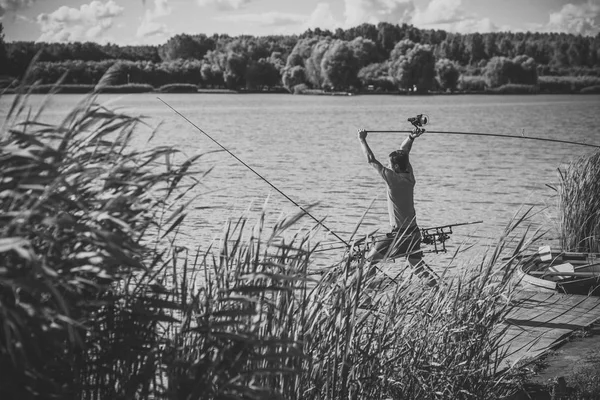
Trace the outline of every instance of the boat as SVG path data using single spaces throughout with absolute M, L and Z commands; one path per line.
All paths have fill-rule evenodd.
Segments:
M 600 296 L 600 253 L 569 252 L 553 249 L 548 246 L 543 246 L 535 253 L 522 258 L 517 268 L 517 278 L 522 287 L 531 290 Z

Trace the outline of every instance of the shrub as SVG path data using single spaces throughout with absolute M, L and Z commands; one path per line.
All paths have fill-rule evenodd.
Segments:
M 506 84 L 499 87 L 487 90 L 488 93 L 505 94 L 539 94 L 539 87 L 535 85 L 515 84 Z
M 99 92 L 104 93 L 145 93 L 154 91 L 154 86 L 147 84 L 127 84 L 123 85 L 109 85 L 103 86 L 99 88 Z
M 309 89 L 307 85 L 305 84 L 297 84 L 299 85 L 295 85 L 292 89 L 292 93 L 295 94 L 302 94 L 306 93 Z
M 578 92 L 587 87 L 600 86 L 600 77 L 588 76 L 539 76 L 538 83 L 540 88 L 540 92 L 545 93 L 573 93 Z
M 167 84 L 169 85 L 164 85 L 159 88 L 158 89 L 159 92 L 178 93 L 197 93 L 198 89 L 197 85 L 189 84 Z
M 585 94 L 600 94 L 600 85 L 595 85 L 597 86 L 591 86 L 585 87 L 580 90 L 580 93 Z
M 458 85 L 458 89 L 465 92 L 484 92 L 486 87 L 485 79 L 480 76 L 466 76 L 462 75 L 459 80 Z

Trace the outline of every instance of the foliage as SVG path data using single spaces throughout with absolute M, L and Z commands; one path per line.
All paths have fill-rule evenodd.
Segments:
M 411 89 L 415 88 L 418 92 L 427 92 L 433 87 L 435 74 L 435 59 L 430 46 L 426 45 L 416 44 L 409 40 L 402 40 L 396 45 L 390 55 L 389 73 L 399 89 Z
M 545 93 L 568 93 L 579 92 L 585 88 L 600 85 L 600 77 L 586 76 L 542 76 L 538 78 L 538 83 L 540 88 L 540 92 Z
M 186 34 L 179 34 L 172 37 L 163 45 L 159 49 L 159 55 L 163 61 L 170 61 L 178 59 L 192 59 L 201 60 L 207 52 L 215 49 L 216 45 L 214 38 L 208 38 L 205 34 L 191 36 Z
M 371 64 L 362 68 L 358 73 L 358 77 L 363 87 L 373 86 L 374 90 L 385 91 L 392 91 L 397 90 L 393 80 L 388 74 L 389 66 L 388 62 L 377 64 Z
M 0 308 L 2 312 L 0 319 L 0 392 L 2 398 L 128 398 L 146 395 L 155 390 L 157 351 L 162 340 L 160 323 L 171 319 L 164 314 L 177 308 L 163 288 L 159 279 L 166 263 L 159 245 L 180 222 L 181 210 L 169 210 L 178 188 L 184 189 L 189 163 L 175 168 L 172 162 L 177 150 L 163 147 L 146 150 L 133 150 L 128 144 L 140 119 L 113 111 L 95 103 L 96 94 L 87 95 L 57 126 L 41 121 L 44 104 L 35 112 L 28 108 L 23 85 L 15 96 L 0 134 L 1 197 L 0 202 Z
M 292 91 L 293 88 L 301 84 L 305 84 L 307 82 L 305 68 L 299 65 L 293 66 L 288 66 L 284 68 L 282 76 L 282 80 L 283 84 L 288 90 Z
M 491 88 L 495 88 L 509 83 L 516 84 L 525 84 L 532 85 L 537 84 L 538 79 L 536 65 L 532 58 L 525 56 L 518 56 L 513 59 L 509 59 L 505 57 L 494 57 L 487 65 L 485 69 L 486 85 Z
M 140 150 L 129 145 L 140 120 L 97 105 L 95 93 L 87 97 L 57 125 L 42 122 L 40 111 L 30 114 L 21 91 L 10 109 L 0 141 L 0 219 L 0 309 L 0 395 L 4 398 L 99 398 L 244 399 L 451 398 L 455 399 L 500 398 L 512 391 L 516 371 L 500 369 L 502 331 L 496 329 L 510 308 L 512 270 L 526 241 L 520 240 L 512 251 L 506 248 L 513 224 L 494 250 L 474 266 L 466 267 L 464 276 L 446 277 L 438 288 L 430 288 L 409 271 L 395 277 L 370 269 L 362 257 L 350 257 L 347 251 L 321 276 L 309 275 L 314 247 L 312 232 L 292 230 L 304 213 L 280 221 L 270 230 L 261 221 L 251 228 L 243 218 L 227 225 L 219 247 L 193 252 L 178 244 L 178 235 L 202 172 L 194 169 L 198 156 L 181 162 L 174 147 L 162 147 Z M 100 91 L 111 80 L 110 71 L 96 88 Z
M 486 90 L 486 93 L 505 94 L 539 94 L 539 87 L 535 85 L 515 84 L 506 84 L 499 87 L 494 88 Z
M 443 90 L 448 90 L 454 92 L 457 87 L 460 74 L 458 70 L 453 62 L 447 59 L 441 59 L 436 62 L 435 68 L 438 82 Z
M 345 91 L 371 80 L 373 85 L 383 89 L 392 78 L 402 89 L 416 86 L 424 91 L 434 89 L 438 83 L 444 88 L 442 80 L 433 81 L 431 77 L 431 56 L 424 50 L 411 55 L 401 42 L 417 44 L 421 50 L 427 48 L 433 53 L 433 63 L 446 58 L 464 75 L 488 74 L 488 87 L 494 88 L 506 84 L 536 84 L 537 76 L 600 76 L 600 42 L 597 38 L 554 33 L 504 32 L 461 34 L 435 30 L 422 30 L 406 24 L 377 23 L 332 31 L 318 29 L 308 30 L 301 35 L 255 37 L 246 35 L 232 37 L 228 35 L 180 34 L 174 36 L 161 46 L 117 46 L 113 44 L 101 45 L 94 43 L 50 43 L 16 42 L 6 43 L 7 62 L 0 64 L 10 77 L 20 78 L 34 56 L 38 54 L 38 77 L 45 83 L 54 83 L 66 71 L 70 71 L 66 83 L 95 84 L 109 67 L 117 61 L 125 62 L 127 73 L 121 77 L 121 83 L 147 83 L 156 87 L 173 83 L 188 83 L 206 87 L 239 89 L 270 88 L 283 85 L 290 90 L 298 82 L 285 73 L 297 66 L 304 68 L 305 83 L 317 90 L 333 85 Z M 393 67 L 386 75 L 372 79 L 360 73 L 362 69 L 385 64 Z M 427 67 L 422 73 L 411 67 L 410 59 Z M 275 82 L 274 68 L 280 73 L 280 81 Z M 408 82 L 417 80 L 415 74 L 421 76 L 423 82 Z M 407 58 L 405 63 L 399 59 L 400 55 Z
M 459 78 L 458 89 L 465 92 L 478 92 L 476 93 L 484 92 L 486 88 L 486 83 L 484 78 L 480 76 L 466 76 L 464 75 Z
M 591 252 L 600 253 L 600 150 L 590 155 L 582 157 L 568 165 L 564 170 L 559 170 L 560 184 L 558 189 L 559 199 L 559 224 L 561 235 L 561 248 L 568 251 Z
M 159 92 L 174 93 L 197 93 L 199 88 L 195 85 L 189 84 L 170 84 L 168 85 L 164 85 L 157 89 Z
M 600 85 L 595 85 L 597 86 L 589 86 L 581 89 L 580 92 L 580 93 L 591 94 L 600 94 Z
M 259 89 L 270 88 L 279 85 L 281 81 L 281 75 L 275 64 L 264 58 L 262 58 L 257 61 L 251 61 L 247 68 L 245 77 L 246 83 L 246 87 L 249 89 Z
M 353 48 L 348 42 L 337 40 L 330 46 L 324 56 L 321 64 L 321 68 L 323 72 L 323 86 L 338 90 L 350 87 L 356 85 L 357 81 L 357 74 L 360 67 L 360 60 L 355 56 Z

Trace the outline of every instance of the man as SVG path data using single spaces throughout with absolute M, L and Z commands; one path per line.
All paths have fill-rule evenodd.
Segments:
M 390 223 L 392 230 L 384 240 L 377 242 L 366 257 L 372 265 L 385 258 L 393 258 L 405 256 L 417 275 L 426 279 L 430 285 L 435 285 L 436 281 L 433 273 L 422 259 L 423 255 L 420 249 L 421 233 L 416 220 L 416 214 L 414 206 L 414 187 L 416 182 L 409 159 L 409 154 L 415 139 L 419 137 L 423 131 L 417 128 L 402 142 L 400 149 L 393 152 L 389 155 L 389 163 L 388 167 L 383 166 L 375 157 L 366 140 L 367 131 L 363 129 L 358 130 L 358 136 L 363 151 L 369 164 L 375 168 L 386 183 L 387 203 Z

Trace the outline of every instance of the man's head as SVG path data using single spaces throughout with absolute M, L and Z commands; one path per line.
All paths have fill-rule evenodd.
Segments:
M 402 150 L 397 150 L 389 154 L 389 161 L 391 169 L 397 172 L 407 172 L 409 164 L 409 158 L 408 153 Z

